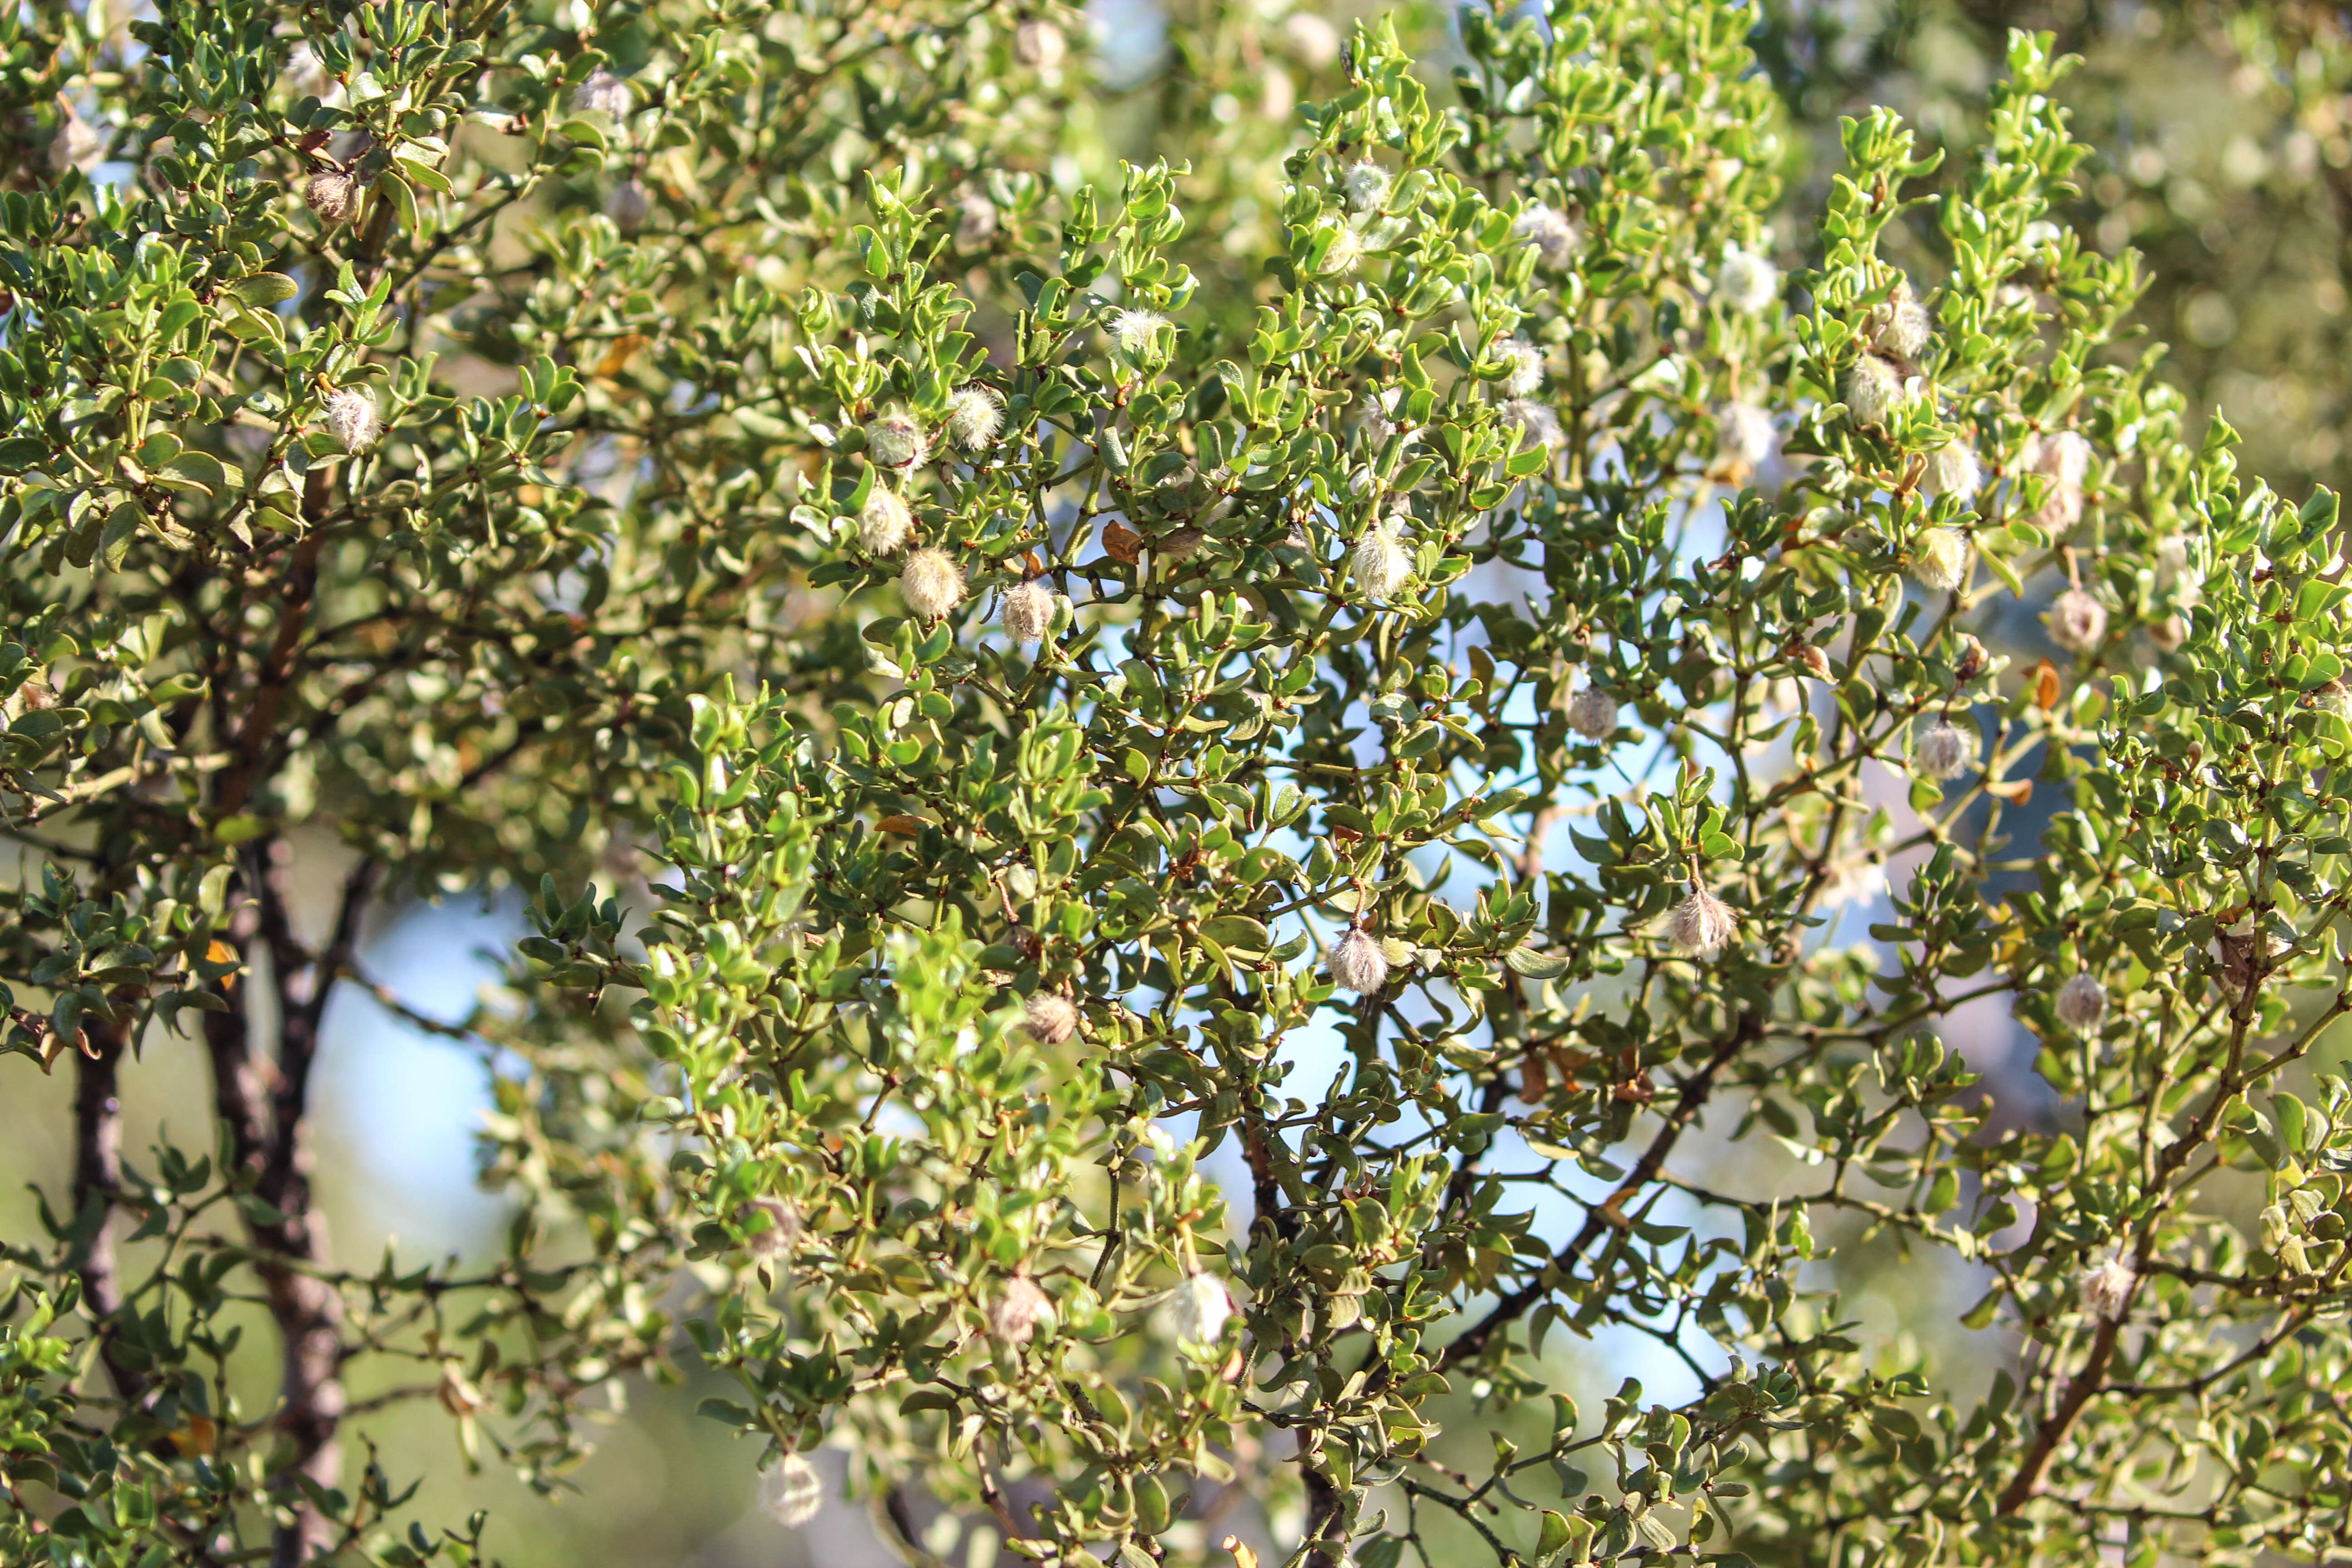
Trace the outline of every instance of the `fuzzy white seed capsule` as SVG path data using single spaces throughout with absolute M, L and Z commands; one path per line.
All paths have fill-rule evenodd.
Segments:
M 992 389 L 975 384 L 967 384 L 951 395 L 947 421 L 948 435 L 956 446 L 974 453 L 993 445 L 1003 427 L 1003 404 Z
M 1384 201 L 1391 185 L 1391 175 L 1382 166 L 1369 160 L 1360 160 L 1348 166 L 1341 178 L 1345 202 L 1351 211 L 1361 213 L 1376 210 Z
M 2087 478 L 2093 454 L 2089 442 L 2078 432 L 2069 429 L 2057 432 L 2034 443 L 2030 462 L 2033 471 L 2065 483 L 2081 485 Z
M 1039 18 L 1022 22 L 1015 30 L 1013 44 L 1014 55 L 1021 64 L 1043 71 L 1057 70 L 1066 57 L 1067 47 L 1065 34 L 1052 23 Z
M 1230 1292 L 1222 1281 L 1204 1272 L 1194 1272 L 1177 1287 L 1171 1302 L 1171 1315 L 1176 1337 L 1181 1342 L 1204 1346 L 1216 1344 L 1234 1312 Z
M 1016 1276 L 1008 1282 L 990 1312 L 990 1333 L 997 1342 L 1011 1346 L 1024 1345 L 1033 1339 L 1037 1322 L 1053 1311 L 1050 1298 L 1027 1276 Z
M 1500 356 L 1507 368 L 1502 385 L 1511 398 L 1523 398 L 1533 393 L 1541 383 L 1543 375 L 1543 355 L 1536 346 L 1521 340 L 1514 340 L 1500 346 Z
M 1319 71 L 1331 66 L 1339 56 L 1340 41 L 1337 31 L 1326 18 L 1307 12 L 1296 12 L 1283 20 L 1280 36 L 1284 46 L 1293 58 L 1311 70 Z
M 2057 595 L 2043 619 L 2053 641 L 2063 649 L 2078 652 L 2095 648 L 2105 639 L 2108 617 L 2105 606 L 2082 589 L 2070 589 Z
M 2310 692 L 2310 702 L 2320 710 L 2346 720 L 2352 720 L 2352 688 L 2340 679 L 2332 679 Z
M 303 194 L 305 202 L 322 223 L 331 225 L 348 221 L 356 214 L 360 202 L 360 186 L 348 175 L 337 170 L 322 170 L 312 174 L 305 184 Z
M 1391 436 L 1398 435 L 1402 427 L 1396 423 L 1396 414 L 1403 400 L 1402 388 L 1391 388 L 1379 393 L 1367 391 L 1358 402 L 1361 411 L 1360 425 L 1368 443 L 1376 449 L 1383 446 Z M 1422 435 L 1419 429 L 1402 430 L 1403 438 L 1407 445 L 1416 443 Z
M 768 1262 L 782 1258 L 797 1247 L 803 1231 L 798 1212 L 782 1200 L 771 1196 L 753 1201 L 751 1223 L 761 1226 L 747 1235 L 745 1248 L 755 1261 Z
M 1750 315 L 1761 313 L 1777 300 L 1780 289 L 1780 269 L 1765 258 L 1736 246 L 1727 250 L 1714 279 L 1715 296 L 1733 310 Z
M 982 247 L 994 239 L 1000 230 L 1000 215 L 994 204 L 980 193 L 968 191 L 959 197 L 956 204 L 957 220 L 955 241 L 958 247 L 968 251 Z
M 324 408 L 324 419 L 330 432 L 348 452 L 358 452 L 373 444 L 381 431 L 381 418 L 373 396 L 363 388 L 341 388 L 329 395 Z
M 1932 322 L 1924 307 L 1914 298 L 1907 281 L 1899 281 L 1893 298 L 1874 313 L 1874 340 L 1878 350 L 1908 360 L 1916 360 L 1927 348 L 1932 338 Z
M 78 113 L 68 109 L 49 143 L 48 157 L 52 171 L 61 174 L 71 169 L 90 167 L 98 162 L 104 148 L 104 137 Z
M 2098 1319 L 2110 1320 L 2119 1317 L 2125 1310 L 2137 1282 L 2137 1274 L 2118 1254 L 2083 1272 L 2078 1279 L 2084 1309 Z
M 1361 929 L 1350 927 L 1331 948 L 1327 961 L 1332 981 L 1345 989 L 1365 995 L 1377 992 L 1386 984 L 1390 967 L 1382 943 Z
M 1718 465 L 1739 469 L 1753 469 L 1769 458 L 1778 437 L 1769 413 L 1761 407 L 1743 400 L 1726 403 L 1716 410 Z
M 608 195 L 604 205 L 605 216 L 625 231 L 635 230 L 646 221 L 651 211 L 650 195 L 642 181 L 633 176 L 617 184 Z
M 2027 471 L 2048 480 L 2042 501 L 2028 520 L 2036 526 L 2053 532 L 2063 532 L 2080 521 L 2085 506 L 2085 484 L 2093 454 L 2088 440 L 2074 430 L 2062 430 L 2049 437 L 2032 438 L 2021 454 Z
M 1566 715 L 1570 728 L 1578 734 L 1591 741 L 1603 741 L 1613 733 L 1618 724 L 1619 704 L 1616 699 L 1599 686 L 1587 685 L 1571 697 Z
M 1918 740 L 1916 757 L 1919 770 L 1932 779 L 1951 780 L 1963 774 L 1977 758 L 1977 742 L 1969 732 L 1944 718 L 1927 730 Z
M 800 1455 L 788 1453 L 763 1479 L 759 1498 L 763 1510 L 786 1529 L 799 1529 L 814 1519 L 824 1501 L 823 1481 L 812 1465 Z
M 1579 237 L 1575 226 L 1566 216 L 1547 205 L 1536 204 L 1525 209 L 1514 222 L 1514 235 L 1536 248 L 1544 266 L 1559 268 L 1573 257 Z
M 1737 920 L 1730 908 L 1704 887 L 1696 887 L 1670 912 L 1670 938 L 1673 951 L 1681 957 L 1711 959 L 1737 937 Z
M 1130 355 L 1140 355 L 1153 345 L 1158 330 L 1167 323 L 1167 318 L 1157 312 L 1146 310 L 1122 310 L 1113 312 L 1110 322 L 1110 331 L 1118 348 Z
M 2089 1033 L 2098 1027 L 2107 1006 L 2107 989 L 2091 974 L 2079 973 L 2066 979 L 2055 996 L 2054 1009 L 2059 1021 L 2067 1027 L 2079 1033 Z
M 1357 586 L 1371 600 L 1383 603 L 1400 592 L 1411 579 L 1414 564 L 1413 553 L 1402 535 L 1395 518 L 1382 518 L 1368 527 L 1357 543 L 1350 561 Z
M 2176 583 L 2188 572 L 2189 565 L 2189 545 L 2185 534 L 2168 534 L 2157 542 L 2154 550 L 2157 580 L 2159 584 L 2168 586 Z
M 1532 445 L 1556 451 L 1565 445 L 1566 438 L 1557 414 L 1550 406 L 1526 398 L 1514 398 L 1503 404 L 1499 410 L 1519 431 L 1521 450 Z
M 1931 592 L 1948 593 L 1963 590 L 1969 579 L 1973 550 L 1967 537 L 1955 529 L 1931 528 L 1923 530 L 1914 542 L 1910 556 L 1910 570 L 1916 580 Z
M 1975 450 L 1968 442 L 1956 437 L 1928 456 L 1924 479 L 1925 487 L 1933 494 L 1963 498 L 1973 497 L 1982 483 L 1981 465 Z
M 593 72 L 574 89 L 572 101 L 573 110 L 582 114 L 600 114 L 617 119 L 628 113 L 632 103 L 631 90 L 625 82 L 609 71 L 600 68 Z
M 1351 270 L 1360 260 L 1364 253 L 1363 238 L 1355 229 L 1343 224 L 1338 227 L 1331 243 L 1317 270 L 1321 275 L 1339 275 Z
M 1054 593 L 1042 578 L 1029 578 L 1004 590 L 1001 599 L 1000 621 L 1009 639 L 1017 644 L 1040 643 L 1051 630 L 1055 608 Z
M 1050 993 L 1040 992 L 1031 996 L 1024 1005 L 1023 1026 L 1032 1037 L 1045 1044 L 1057 1046 L 1066 1043 L 1077 1029 L 1079 1019 L 1077 1009 L 1067 998 Z
M 896 469 L 910 469 L 920 465 L 929 455 L 929 437 L 919 424 L 904 411 L 893 410 L 870 421 L 866 427 L 868 455 L 877 463 Z
M 289 51 L 281 74 L 281 79 L 296 97 L 308 96 L 324 98 L 329 90 L 330 79 L 323 62 L 306 39 L 295 43 Z
M 1879 426 L 1906 400 L 1902 378 L 1893 364 L 1874 353 L 1865 353 L 1846 372 L 1840 394 L 1854 423 L 1866 426 Z
M 867 555 L 887 558 L 904 548 L 911 535 L 914 521 L 908 506 L 900 496 L 877 480 L 873 486 L 861 512 L 858 528 L 859 546 Z
M 964 598 L 965 580 L 961 568 L 945 553 L 931 547 L 914 550 L 906 559 L 898 582 L 898 594 L 908 611 L 921 620 L 935 621 L 948 615 Z

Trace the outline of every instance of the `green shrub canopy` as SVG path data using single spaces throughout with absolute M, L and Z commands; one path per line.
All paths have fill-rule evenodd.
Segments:
M 621 1379 L 707 1368 L 739 1385 L 703 1407 L 757 1447 L 778 1517 L 806 1519 L 828 1441 L 919 1564 L 1005 1552 L 1063 1568 L 1206 1560 L 1232 1494 L 1263 1508 L 1290 1561 L 2023 1563 L 2324 1556 L 2347 1541 L 2343 1084 L 2302 1066 L 2335 1017 L 2349 865 L 2335 500 L 2292 509 L 2235 474 L 2226 426 L 2191 446 L 2150 351 L 2121 342 L 2141 278 L 2059 222 L 2077 165 L 2048 41 L 2018 35 L 1966 165 L 1939 174 L 1890 112 L 1850 121 L 1823 203 L 1790 216 L 1778 103 L 1724 0 L 1630 0 L 1457 16 L 1460 64 L 1441 105 L 1382 19 L 1330 58 L 1317 19 L 1184 12 L 1149 163 L 1117 168 L 1066 16 L 923 0 L 167 4 L 134 21 L 43 0 L 0 15 L 12 173 L 0 198 L 0 530 L 7 557 L 0 814 L 21 858 L 0 948 L 18 1071 L 74 1074 L 76 1170 L 0 1274 L 0 1556 L 62 1564 L 482 1561 L 484 1523 L 410 1518 L 406 1477 L 359 1458 L 357 1387 L 441 1401 L 471 1457 L 556 1487 Z M 373 900 L 504 883 L 537 889 L 507 1002 L 457 1030 L 499 1064 L 485 1170 L 515 1209 L 495 1258 L 359 1270 L 323 1247 L 303 1134 L 320 1023 Z M 1836 1258 L 1875 1248 L 1966 1283 L 1917 1337 L 1864 1332 L 1840 1302 Z M 2015 1012 L 2058 1110 L 2001 1114 L 1937 1021 L 1979 999 Z M 126 1149 L 120 1075 L 141 1051 L 207 1054 L 213 1127 Z M 1564 1348 L 1597 1334 L 1688 1363 L 1695 1396 L 1575 1403 Z M 344 847 L 330 916 L 310 930 L 290 890 L 324 843 Z M 2021 602 L 2042 610 L 2048 658 L 1993 625 Z

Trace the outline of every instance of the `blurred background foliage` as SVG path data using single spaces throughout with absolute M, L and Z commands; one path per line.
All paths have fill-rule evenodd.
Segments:
M 2352 182 L 2352 40 L 2343 9 L 2321 5 L 2097 4 L 2095 0 L 1762 0 L 1754 44 L 1793 121 L 1784 199 L 1790 211 L 1816 211 L 1837 153 L 1838 118 L 1878 102 L 1896 109 L 1949 154 L 1937 180 L 1957 180 L 1981 133 L 1981 107 L 2009 28 L 2050 29 L 2087 64 L 2063 89 L 2083 135 L 2103 152 L 2082 179 L 2076 225 L 2103 252 L 2140 251 L 2150 281 L 2140 319 L 2171 347 L 2165 372 L 2204 416 L 2221 413 L 2245 437 L 2244 467 L 2297 502 L 2316 484 L 2352 484 L 2352 363 L 2345 351 Z M 1375 6 L 1294 9 L 1278 0 L 1093 0 L 1091 58 L 1073 59 L 1067 116 L 1028 163 L 1060 184 L 1118 189 L 1120 159 L 1190 162 L 1180 195 L 1196 220 L 1181 253 L 1229 332 L 1245 331 L 1265 257 L 1278 249 L 1278 186 L 1299 103 L 1332 89 L 1349 23 Z M 513 1568 L 869 1567 L 894 1561 L 836 1486 L 813 1525 L 787 1533 L 753 1505 L 753 1454 L 693 1409 L 709 1389 L 691 1380 L 683 1388 L 638 1387 L 559 1507 L 546 1510 L 493 1465 L 470 1475 L 454 1460 L 459 1428 L 436 1406 L 410 1405 L 367 1423 L 368 1440 L 394 1476 L 427 1476 L 420 1510 L 445 1518 L 493 1510 L 492 1547 Z M 355 1264 L 390 1247 L 405 1261 L 496 1250 L 500 1205 L 472 1185 L 471 1132 L 487 1108 L 490 1062 L 347 985 L 328 1014 L 319 1185 L 340 1254 Z M 378 910 L 368 940 L 369 969 L 411 1014 L 454 1018 L 467 1012 L 521 927 L 516 903 L 494 890 L 444 904 Z M 37 1224 L 32 1185 L 60 1186 L 71 1163 L 68 1079 L 18 1078 L 0 1118 L 0 1230 L 24 1235 Z M 1967 1285 L 1864 1248 L 1824 1266 L 1867 1331 L 1904 1347 L 1910 1324 L 1953 1353 L 1950 1304 Z M 2000 1012 L 1952 1019 L 1946 1037 L 1972 1058 L 2011 1122 L 2053 1114 L 2024 1035 Z M 1558 1335 L 1549 1347 L 1584 1398 L 1606 1395 L 1630 1373 L 1670 1401 L 1690 1373 L 1657 1344 L 1573 1344 Z M 131 1149 L 138 1150 L 208 1092 L 196 1053 L 155 1053 L 127 1076 Z M 1396 13 L 1441 100 L 1458 55 L 1451 7 L 1420 3 Z M 1518 1425 L 1548 1431 L 1549 1413 L 1463 1409 L 1444 1441 L 1484 1447 Z M 1722 1144 L 1705 1176 L 1723 1186 L 1762 1177 L 1756 1146 Z M 1263 1544 L 1297 1528 L 1239 1504 L 1229 1522 Z M 300 859 L 322 895 L 336 879 L 338 852 L 324 840 Z M 1930 224 L 1889 245 L 1914 247 L 1934 246 Z M 973 324 L 983 338 L 1010 329 L 983 312 Z M 551 188 L 544 205 L 587 199 Z
M 1923 141 L 1963 154 L 1977 142 L 1981 93 L 1998 71 L 2006 28 L 2046 29 L 2086 63 L 2063 87 L 2079 133 L 2101 151 L 2083 177 L 2077 226 L 2105 253 L 2138 250 L 2150 283 L 2139 315 L 2148 332 L 2170 344 L 2166 372 L 2206 416 L 2220 411 L 2244 437 L 2244 465 L 2291 499 L 2352 476 L 2344 421 L 2352 408 L 2352 372 L 2345 359 L 2352 176 L 2352 22 L 2340 5 L 2041 0 L 2010 5 L 1965 0 L 1848 0 L 1821 5 L 1767 0 L 1757 53 L 1810 138 L 1811 173 L 1821 178 L 1835 155 L 1837 118 L 1882 102 L 1919 126 Z M 1787 199 L 1800 210 L 1819 197 L 1801 178 Z

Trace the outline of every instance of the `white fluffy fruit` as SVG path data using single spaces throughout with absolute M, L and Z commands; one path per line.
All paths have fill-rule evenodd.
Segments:
M 860 547 L 869 555 L 880 557 L 894 555 L 906 546 L 912 533 L 913 519 L 905 500 L 877 479 L 861 511 L 858 528 Z
M 1026 1275 L 1012 1278 L 990 1311 L 990 1331 L 992 1337 L 1003 1344 L 1018 1346 L 1031 1342 L 1039 1321 L 1052 1313 L 1051 1299 Z
M 1327 962 L 1333 981 L 1345 989 L 1365 995 L 1377 992 L 1386 984 L 1390 966 L 1381 942 L 1361 929 L 1350 927 L 1331 949 Z
M 1727 249 L 1714 279 L 1715 297 L 1735 311 L 1754 315 L 1769 308 L 1779 296 L 1780 276 L 1778 268 L 1765 258 L 1736 246 Z
M 866 427 L 868 454 L 876 463 L 896 469 L 910 469 L 921 464 L 929 454 L 929 437 L 918 421 L 903 411 L 892 410 L 870 421 Z
M 329 168 L 311 174 L 304 185 L 304 201 L 323 224 L 333 225 L 348 221 L 357 213 L 362 193 L 357 183 L 345 173 Z
M 1931 528 L 1923 531 L 1914 543 L 1910 558 L 1911 572 L 1920 584 L 1933 592 L 1950 593 L 1966 587 L 1971 559 L 1971 547 L 1967 538 L 1955 529 Z
M 1062 31 L 1050 21 L 1032 19 L 1020 23 L 1014 33 L 1013 48 L 1015 57 L 1022 64 L 1042 71 L 1056 70 L 1066 58 L 1067 41 Z
M 1204 1272 L 1195 1271 L 1176 1288 L 1171 1300 L 1171 1323 L 1179 1342 L 1205 1346 L 1216 1343 L 1234 1312 L 1230 1292 L 1222 1281 Z
M 1052 627 L 1055 607 L 1054 593 L 1043 578 L 1029 578 L 1003 591 L 1000 612 L 1001 625 L 1010 639 L 1018 644 L 1041 643 Z
M 1521 340 L 1514 340 L 1502 345 L 1501 353 L 1507 369 L 1503 384 L 1506 393 L 1512 398 L 1527 397 L 1541 384 L 1544 367 L 1542 353 L 1533 344 Z
M 1352 569 L 1358 587 L 1372 601 L 1386 602 L 1402 590 L 1412 576 L 1414 559 L 1393 518 L 1381 518 L 1370 526 L 1359 541 L 1352 554 Z
M 1737 920 L 1729 907 L 1705 888 L 1695 888 L 1672 911 L 1669 920 L 1669 936 L 1674 952 L 1679 956 L 1711 960 L 1737 936 Z
M 1981 464 L 1972 446 L 1956 437 L 1928 457 L 1924 478 L 1925 488 L 1936 495 L 1972 498 L 1982 485 Z
M 1108 327 L 1117 345 L 1130 356 L 1139 355 L 1152 346 L 1159 329 L 1167 324 L 1167 318 L 1157 312 L 1146 310 L 1120 310 L 1113 312 Z
M 627 84 L 611 72 L 600 68 L 594 71 L 574 89 L 572 101 L 575 112 L 596 113 L 617 119 L 628 113 L 632 101 L 631 91 Z
M 908 611 L 920 619 L 933 622 L 948 615 L 964 597 L 965 581 L 961 568 L 942 552 L 932 548 L 920 548 L 908 554 L 898 581 L 898 594 Z
M 1899 282 L 1892 299 L 1879 310 L 1874 337 L 1876 347 L 1906 360 L 1917 360 L 1932 340 L 1932 322 L 1924 307 L 1913 296 L 1907 282 Z
M 1372 211 L 1383 203 L 1391 185 L 1391 175 L 1382 166 L 1367 159 L 1351 163 L 1341 176 L 1345 203 L 1351 211 L 1361 213 Z
M 824 1500 L 823 1481 L 812 1465 L 800 1455 L 788 1453 L 762 1479 L 760 1493 L 761 1507 L 783 1528 L 799 1529 L 813 1521 L 821 1509 Z
M 1906 399 L 1901 375 L 1893 365 L 1874 353 L 1865 353 L 1845 373 L 1840 395 L 1854 422 L 1864 426 L 1879 426 Z
M 2089 973 L 2079 973 L 2066 979 L 2055 996 L 2054 1010 L 2061 1023 L 2078 1033 L 2088 1033 L 2097 1028 L 2105 1012 L 2108 999 L 2106 988 Z
M 2111 1320 L 2122 1315 L 2137 1283 L 2137 1274 L 2118 1254 L 2083 1272 L 2078 1280 L 2084 1309 L 2096 1318 Z
M 971 453 L 982 450 L 994 444 L 1003 427 L 1002 402 L 992 389 L 975 384 L 967 384 L 953 394 L 950 401 L 947 426 L 950 440 L 958 447 Z
M 1977 745 L 1964 730 L 1947 720 L 1940 720 L 1919 739 L 1915 755 L 1920 771 L 1935 780 L 1949 780 L 1960 776 L 1976 759 Z
M 1514 223 L 1514 234 L 1537 249 L 1543 263 L 1553 268 L 1563 267 L 1573 255 L 1579 237 L 1573 223 L 1564 215 L 1546 205 L 1537 204 L 1526 208 Z
M 1614 732 L 1618 723 L 1619 703 L 1615 698 L 1599 687 L 1587 685 L 1571 698 L 1566 715 L 1570 729 L 1587 740 L 1602 742 Z
M 373 396 L 363 388 L 341 388 L 328 395 L 324 409 L 324 419 L 330 432 L 348 452 L 358 452 L 373 444 L 381 431 L 381 417 Z
M 1047 1045 L 1061 1045 L 1070 1039 L 1078 1028 L 1079 1016 L 1076 1005 L 1066 998 L 1055 994 L 1041 992 L 1032 995 L 1024 1005 L 1023 1027 L 1034 1038 Z
M 2052 641 L 2063 649 L 2077 652 L 2094 649 L 2105 640 L 2108 619 L 2105 606 L 2080 588 L 2070 588 L 2054 598 L 2044 618 Z
M 1768 460 L 1778 435 L 1769 411 L 1745 400 L 1724 403 L 1716 412 L 1718 463 L 1751 469 Z

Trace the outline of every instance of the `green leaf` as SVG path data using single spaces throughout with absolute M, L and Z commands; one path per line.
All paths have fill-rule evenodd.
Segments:
M 293 279 L 279 273 L 265 271 L 248 275 L 229 284 L 225 291 L 239 302 L 258 310 L 298 297 L 299 286 Z
M 1513 972 L 1530 979 L 1548 980 L 1558 977 L 1568 970 L 1570 961 L 1567 955 L 1542 952 L 1526 946 L 1511 949 L 1504 955 L 1506 963 Z

